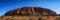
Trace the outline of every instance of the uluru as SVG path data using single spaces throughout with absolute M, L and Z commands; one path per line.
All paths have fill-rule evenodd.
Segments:
M 51 20 L 55 20 L 57 16 L 57 13 L 56 12 L 52 10 L 47 8 L 37 7 L 23 7 L 15 9 L 14 9 L 7 12 L 6 12 L 2 18 L 2 20 Z M 53 19 L 51 19 L 51 18 L 52 18 Z
M 12 10 L 11 10 L 4 14 L 7 15 L 42 15 L 40 14 L 45 15 L 56 15 L 56 12 L 53 11 L 49 9 L 40 7 L 21 7 L 23 8 L 19 8 Z

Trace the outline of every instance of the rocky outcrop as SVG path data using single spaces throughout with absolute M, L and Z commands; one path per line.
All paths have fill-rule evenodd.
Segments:
M 12 10 L 11 10 L 4 14 L 4 16 L 8 16 L 17 15 L 21 16 L 19 15 L 57 15 L 56 12 L 55 12 L 51 10 L 46 8 L 36 7 L 23 7 L 21 8 L 16 9 Z

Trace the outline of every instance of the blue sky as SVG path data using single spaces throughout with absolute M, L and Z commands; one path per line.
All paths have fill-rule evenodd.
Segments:
M 0 0 L 0 16 L 5 14 L 7 11 L 12 10 L 16 8 L 20 8 L 24 6 L 36 6 L 46 8 L 50 9 L 54 11 L 58 14 L 60 13 L 60 0 Z

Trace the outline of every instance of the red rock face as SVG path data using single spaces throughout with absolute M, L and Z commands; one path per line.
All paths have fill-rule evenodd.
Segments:
M 57 15 L 56 12 L 55 12 L 51 10 L 46 8 L 36 7 L 21 7 L 23 8 L 19 8 L 17 9 L 11 10 L 4 14 L 3 20 L 54 20 L 56 16 L 53 15 Z M 44 16 L 44 17 L 41 16 L 45 15 Z M 16 15 L 18 16 L 13 16 Z M 25 17 L 23 17 L 24 15 Z M 33 15 L 33 16 L 32 17 L 32 15 Z M 20 16 L 22 17 L 19 17 Z M 27 16 L 28 17 L 26 17 L 26 16 Z M 30 16 L 30 17 L 29 18 L 29 16 Z
M 8 13 L 5 13 L 5 15 L 57 15 L 56 12 L 55 12 L 51 10 L 46 8 L 36 7 L 24 7 L 16 9 L 6 12 Z

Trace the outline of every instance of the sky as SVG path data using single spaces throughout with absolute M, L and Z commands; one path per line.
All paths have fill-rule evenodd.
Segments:
M 60 14 L 60 0 L 0 0 L 0 16 L 5 14 L 7 12 L 14 9 L 19 8 L 26 6 L 33 6 L 46 8 L 50 9 L 54 11 L 58 14 Z

